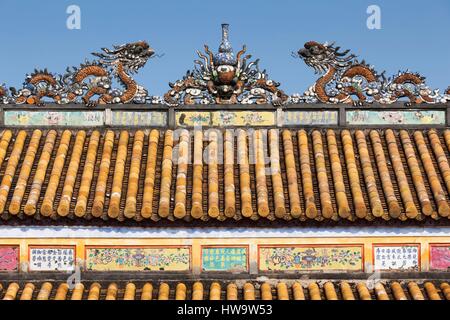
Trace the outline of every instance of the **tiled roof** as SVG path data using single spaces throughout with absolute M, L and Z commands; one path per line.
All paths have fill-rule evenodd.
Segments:
M 183 130 L 142 130 L 133 131 L 33 130 L 3 130 L 0 140 L 0 213 L 4 219 L 15 218 L 23 219 L 68 218 L 132 221 L 237 219 L 334 220 L 445 219 L 449 218 L 450 167 L 449 162 L 450 130 L 418 130 L 414 131 L 383 129 L 377 130 L 296 130 L 292 129 L 204 131 Z
M 216 282 L 206 281 L 190 283 L 176 282 L 164 282 L 158 283 L 144 282 L 136 283 L 130 282 L 126 283 L 104 282 L 77 283 L 71 290 L 66 282 L 49 282 L 37 283 L 29 282 L 21 285 L 16 282 L 4 283 L 4 289 L 0 283 L 0 299 L 7 300 L 143 300 L 281 300 L 450 300 L 450 286 L 448 282 L 434 281 L 419 282 L 415 281 L 379 281 L 372 286 L 365 281 L 353 282 L 342 281 L 304 282 L 273 280 L 262 283 L 258 283 L 242 281 L 236 282 Z

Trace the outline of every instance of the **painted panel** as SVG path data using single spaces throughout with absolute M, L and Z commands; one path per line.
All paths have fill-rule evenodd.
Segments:
M 175 118 L 176 120 L 176 124 L 180 126 L 209 126 L 211 122 L 211 116 L 210 112 L 190 111 L 183 111 L 181 112 L 176 112 Z
M 259 252 L 259 269 L 262 271 L 317 271 L 321 270 L 332 271 L 363 271 L 363 250 L 362 246 L 330 246 L 319 246 L 267 247 L 260 247 Z
M 283 113 L 284 119 L 284 125 L 338 125 L 338 111 L 286 111 Z
M 419 245 L 374 245 L 373 260 L 374 258 L 374 270 L 386 270 L 409 271 L 419 271 L 420 261 L 420 249 Z
M 36 246 L 29 247 L 29 271 L 70 271 L 74 270 L 75 262 L 75 247 L 52 247 L 44 246 L 40 247 Z
M 6 271 L 11 272 L 18 271 L 19 269 L 19 247 L 17 246 L 0 246 L 0 271 Z
M 249 125 L 258 126 L 272 126 L 276 125 L 276 117 L 275 112 L 267 111 L 180 111 L 176 113 L 176 124 L 179 126 L 215 126 L 219 127 L 234 126 L 245 126 Z
M 220 271 L 239 272 L 248 271 L 248 252 L 247 247 L 223 247 L 216 246 L 212 247 L 202 247 L 202 271 Z
M 416 125 L 444 125 L 446 122 L 446 114 L 444 110 L 424 110 L 392 111 L 361 110 L 360 110 L 350 110 L 346 111 L 347 123 L 351 125 L 384 125 L 397 124 Z
M 433 270 L 450 270 L 450 244 L 442 244 L 437 245 L 430 245 L 430 269 Z
M 160 111 L 117 111 L 111 110 L 111 124 L 115 126 L 167 126 L 167 113 Z
M 12 110 L 10 111 L 5 111 L 4 116 L 5 125 L 10 126 L 104 126 L 104 111 L 40 111 Z
M 86 266 L 87 270 L 98 271 L 190 271 L 190 247 L 91 247 L 86 249 Z
M 275 112 L 253 111 L 212 111 L 212 125 L 221 127 L 224 126 L 245 126 L 249 125 L 258 126 L 272 126 L 276 125 L 276 119 Z

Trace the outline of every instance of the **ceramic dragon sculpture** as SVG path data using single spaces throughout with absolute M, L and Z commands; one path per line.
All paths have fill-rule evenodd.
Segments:
M 313 41 L 309 41 L 294 55 L 300 58 L 317 73 L 323 75 L 308 89 L 303 98 L 306 102 L 339 103 L 349 103 L 357 105 L 361 105 L 365 103 L 376 102 L 384 104 L 390 104 L 405 98 L 409 101 L 405 104 L 434 103 L 445 102 L 449 100 L 448 93 L 440 95 L 437 89 L 433 91 L 426 85 L 424 77 L 417 73 L 401 72 L 390 78 L 385 78 L 384 73 L 378 74 L 373 67 L 363 61 L 359 62 L 354 54 L 349 54 L 349 50 L 342 51 L 332 44 L 323 44 Z
M 164 96 L 164 101 L 170 105 L 203 103 L 204 104 L 234 104 L 238 103 L 247 104 L 255 103 L 259 104 L 270 103 L 277 105 L 285 103 L 289 98 L 283 91 L 278 88 L 279 83 L 269 79 L 267 73 L 258 69 L 258 60 L 247 63 L 252 55 L 244 55 L 246 51 L 245 45 L 235 56 L 228 38 L 228 24 L 222 24 L 222 42 L 217 53 L 213 54 L 205 44 L 205 53 L 197 52 L 200 59 L 195 61 L 197 67 L 192 71 L 188 71 L 182 79 L 170 84 L 171 89 Z
M 131 75 L 135 73 L 146 64 L 149 58 L 153 56 L 154 50 L 144 41 L 115 46 L 111 49 L 103 48 L 101 53 L 93 53 L 98 59 L 91 62 L 86 62 L 78 67 L 67 68 L 66 73 L 62 75 L 53 74 L 46 70 L 36 70 L 26 78 L 22 89 L 9 88 L 10 94 L 5 87 L 0 86 L 0 98 L 6 103 L 43 105 L 43 98 L 49 99 L 59 104 L 66 104 L 80 101 L 89 106 L 93 106 L 97 104 L 118 103 L 145 103 L 148 96 L 147 90 L 136 82 Z M 113 77 L 123 86 L 123 89 L 116 89 L 112 88 Z M 95 100 L 91 99 L 95 96 L 99 97 Z

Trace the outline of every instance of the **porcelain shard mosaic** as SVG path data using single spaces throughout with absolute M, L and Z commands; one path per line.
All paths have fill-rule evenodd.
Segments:
M 5 122 L 5 126 L 80 126 L 84 127 L 89 126 L 104 126 L 104 112 L 100 111 L 25 111 L 12 110 L 4 112 Z
M 177 125 L 182 126 L 245 126 L 249 125 L 260 126 L 272 126 L 276 124 L 275 112 L 269 111 L 199 111 L 180 111 L 176 113 L 176 121 Z
M 446 113 L 442 110 L 438 110 L 394 111 L 361 110 L 351 110 L 346 112 L 347 123 L 351 125 L 385 125 L 396 124 L 419 125 L 426 125 L 430 124 L 437 125 L 444 125 L 446 122 Z
M 445 244 L 447 245 L 431 245 L 430 248 L 430 269 L 433 270 L 450 270 L 450 244 Z
M 0 271 L 18 271 L 19 267 L 19 247 L 17 246 L 0 246 Z
M 284 117 L 284 125 L 338 125 L 338 111 L 323 111 L 286 111 L 283 113 Z
M 153 111 L 149 112 L 131 111 L 111 111 L 111 124 L 114 126 L 167 126 L 167 116 L 166 112 Z
M 190 249 L 187 247 L 168 247 L 160 248 L 150 247 L 110 248 L 104 248 L 97 247 L 95 248 L 86 248 L 86 269 L 94 271 L 190 271 Z
M 333 271 L 363 271 L 363 250 L 362 246 L 321 246 L 283 247 L 261 247 L 259 253 L 259 269 L 262 271 L 318 271 L 322 270 Z

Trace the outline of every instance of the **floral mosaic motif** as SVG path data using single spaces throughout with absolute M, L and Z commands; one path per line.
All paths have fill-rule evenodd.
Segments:
M 190 252 L 189 248 L 181 247 L 183 248 L 88 248 L 86 256 L 86 266 L 87 270 L 98 271 L 188 271 L 190 268 Z
M 10 247 L 6 247 L 0 246 L 0 271 L 18 271 L 19 267 L 19 262 L 18 258 L 19 252 L 19 247 L 15 246 Z
M 284 124 L 287 125 L 337 125 L 338 121 L 338 111 L 286 111 L 282 114 L 284 114 Z
M 442 110 L 431 110 L 399 111 L 386 111 L 364 110 L 352 110 L 350 111 L 346 111 L 347 123 L 353 125 L 383 125 L 396 124 L 419 125 L 427 125 L 431 124 L 438 125 L 444 125 L 446 122 L 446 113 Z
M 389 270 L 412 271 L 419 271 L 419 256 L 420 254 L 418 246 L 409 246 L 401 245 L 399 246 L 374 246 L 374 266 L 375 270 Z
M 210 125 L 211 117 L 211 116 L 210 112 L 178 112 L 180 113 L 176 113 L 176 121 L 178 125 L 183 126 L 206 126 Z
M 210 247 L 206 248 L 202 248 L 202 263 L 203 271 L 237 271 L 247 271 L 247 248 L 243 247 Z
M 248 124 L 254 124 L 261 123 L 263 120 L 263 118 L 261 114 L 257 113 L 250 113 L 241 116 L 242 121 Z
M 275 125 L 275 116 L 274 112 L 254 111 L 212 111 L 212 126 L 244 126 L 248 125 L 261 126 L 270 126 Z
M 243 126 L 247 125 L 264 126 L 272 126 L 276 124 L 275 113 L 271 111 L 258 111 L 260 112 L 252 111 L 202 111 L 200 112 L 186 111 L 176 113 L 176 123 L 181 126 Z
M 432 104 L 437 103 L 445 103 L 450 101 L 449 89 L 442 94 L 437 90 L 430 89 L 425 82 L 425 77 L 418 73 L 407 71 L 401 71 L 389 78 L 385 78 L 384 73 L 378 73 L 375 68 L 364 61 L 358 61 L 355 55 L 348 50 L 343 50 L 337 45 L 310 41 L 305 43 L 303 47 L 292 55 L 302 59 L 306 65 L 314 69 L 315 73 L 321 75 L 317 81 L 302 95 L 295 94 L 290 97 L 292 102 L 300 102 L 313 103 L 317 102 L 334 104 L 339 103 L 347 103 L 357 105 L 374 102 L 389 104 L 406 99 L 406 105 L 422 103 Z
M 138 126 L 167 126 L 167 116 L 166 112 L 150 111 L 151 112 L 129 111 L 111 111 L 111 124 L 119 126 L 131 126 L 129 125 Z
M 299 270 L 304 271 L 327 270 L 353 270 L 362 271 L 362 249 L 360 246 L 338 247 L 266 247 L 260 248 L 260 271 L 295 271 Z
M 87 126 L 100 126 L 104 125 L 104 113 L 100 111 L 27 111 L 12 110 L 8 111 L 5 111 L 5 125 L 10 126 Z
M 223 124 L 224 125 L 233 125 L 236 121 L 236 113 L 234 112 L 229 112 L 225 111 L 219 113 L 219 122 Z
M 430 269 L 433 270 L 450 270 L 450 244 L 448 245 L 431 245 L 430 248 Z

